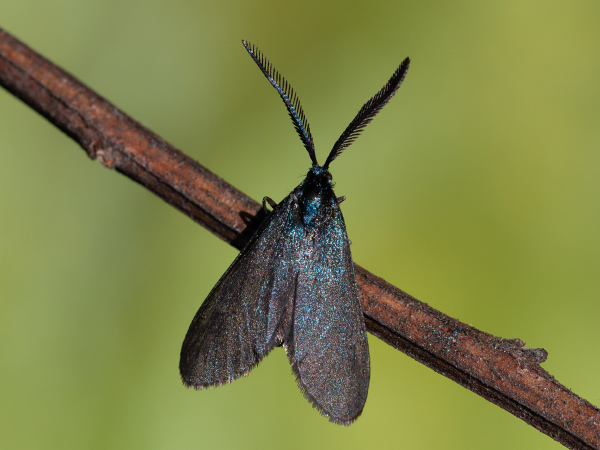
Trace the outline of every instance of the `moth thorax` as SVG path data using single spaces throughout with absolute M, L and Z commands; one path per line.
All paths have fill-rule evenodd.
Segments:
M 315 165 L 308 173 L 306 178 L 300 189 L 300 204 L 303 222 L 306 226 L 310 227 L 318 225 L 330 217 L 335 198 L 331 182 L 332 177 L 328 171 Z

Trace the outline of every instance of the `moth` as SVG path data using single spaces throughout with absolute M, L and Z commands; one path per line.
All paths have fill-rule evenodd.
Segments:
M 356 139 L 366 126 L 399 89 L 411 61 L 406 58 L 379 92 L 366 102 L 335 144 L 322 167 L 318 164 L 310 128 L 297 96 L 290 85 L 256 47 L 247 41 L 242 41 L 247 51 L 283 100 L 294 126 L 312 161 L 312 166 L 303 182 L 278 204 L 265 196 L 263 207 L 268 203 L 273 208 L 252 238 L 211 291 L 193 319 L 182 346 L 180 362 L 180 372 L 184 385 L 198 389 L 222 385 L 247 374 L 276 346 L 284 346 L 300 390 L 318 411 L 334 423 L 348 425 L 360 415 L 366 402 L 370 376 L 370 359 L 366 331 L 345 224 L 339 204 L 344 198 L 335 196 L 329 166 Z

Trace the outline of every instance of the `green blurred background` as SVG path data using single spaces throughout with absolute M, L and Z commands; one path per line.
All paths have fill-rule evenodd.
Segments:
M 600 4 L 596 1 L 386 1 L 222 2 L 81 0 L 0 0 L 0 25 L 86 83 L 113 103 L 255 199 L 268 195 L 279 201 L 302 179 L 310 164 L 280 100 L 241 46 L 242 37 L 258 45 L 295 88 L 308 115 L 321 161 L 361 105 L 383 85 L 403 58 L 410 55 L 413 64 L 400 91 L 355 144 L 331 166 L 338 194 L 348 196 L 343 208 L 356 262 L 434 307 L 484 331 L 549 350 L 549 360 L 542 366 L 569 388 L 596 405 L 600 403 L 600 326 L 600 207 Z M 197 308 L 236 255 L 236 251 L 131 181 L 89 159 L 79 147 L 20 101 L 0 90 L 0 447 L 8 449 L 272 449 L 277 448 L 550 449 L 563 447 L 516 418 L 370 336 L 372 375 L 369 397 L 362 417 L 349 428 L 332 425 L 312 409 L 299 392 L 282 349 L 277 349 L 249 376 L 223 388 L 197 392 L 183 388 L 177 370 L 181 341 Z

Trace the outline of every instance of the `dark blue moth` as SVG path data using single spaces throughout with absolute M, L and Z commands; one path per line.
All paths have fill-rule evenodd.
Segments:
M 329 171 L 329 164 L 355 140 L 364 128 L 398 90 L 409 67 L 409 58 L 405 59 L 382 89 L 364 105 L 335 144 L 323 166 L 318 165 L 310 129 L 299 101 L 292 88 L 255 46 L 243 40 L 247 51 L 282 98 L 297 131 L 313 163 L 304 181 L 277 205 L 267 198 L 273 209 L 253 237 L 212 290 L 192 321 L 182 346 L 180 364 L 180 371 L 184 384 L 200 389 L 230 382 L 249 372 L 276 346 L 284 346 L 301 392 L 325 416 L 335 423 L 348 425 L 361 414 L 367 397 L 370 374 L 370 361 L 366 331 L 345 224 L 339 205 L 342 199 L 335 196 Z

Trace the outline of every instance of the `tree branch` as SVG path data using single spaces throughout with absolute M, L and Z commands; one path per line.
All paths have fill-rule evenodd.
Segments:
M 231 245 L 241 250 L 262 219 L 260 205 L 135 121 L 70 75 L 36 53 L 0 28 L 0 84 L 41 114 L 81 145 L 90 157 L 136 181 Z M 600 410 L 562 386 L 539 365 L 548 357 L 544 349 L 527 349 L 519 339 L 507 340 L 484 333 L 430 307 L 356 265 L 357 279 L 368 330 L 379 338 L 429 367 L 503 408 L 569 448 L 576 449 L 600 449 Z

